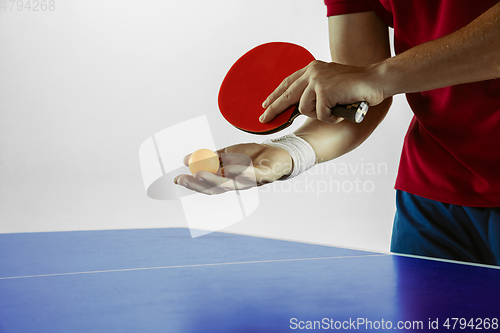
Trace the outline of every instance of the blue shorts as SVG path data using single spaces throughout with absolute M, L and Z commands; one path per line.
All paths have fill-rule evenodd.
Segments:
M 392 252 L 478 263 L 494 265 L 500 265 L 500 208 L 480 208 L 460 206 L 438 202 L 398 190 L 396 196 L 397 211 L 395 217 L 392 236 L 391 247 Z

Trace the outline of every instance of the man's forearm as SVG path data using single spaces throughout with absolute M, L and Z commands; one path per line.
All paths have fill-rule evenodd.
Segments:
M 460 84 L 500 78 L 500 2 L 465 27 L 449 35 L 417 46 L 399 55 L 384 61 L 373 66 L 374 72 L 384 91 L 384 97 L 392 96 L 399 93 L 409 93 L 425 91 Z

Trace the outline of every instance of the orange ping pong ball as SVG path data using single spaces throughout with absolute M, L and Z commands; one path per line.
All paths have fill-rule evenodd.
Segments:
M 190 170 L 193 175 L 197 172 L 201 170 L 207 171 L 212 173 L 216 173 L 219 168 L 219 159 L 218 155 L 214 152 L 208 149 L 200 149 L 191 154 L 189 159 L 188 164 Z

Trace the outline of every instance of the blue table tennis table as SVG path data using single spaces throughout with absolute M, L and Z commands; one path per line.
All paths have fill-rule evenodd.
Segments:
M 495 268 L 379 253 L 216 232 L 192 239 L 187 228 L 165 229 L 0 234 L 0 333 L 36 332 L 231 332 L 358 331 L 371 332 L 389 332 L 500 331 L 500 270 Z

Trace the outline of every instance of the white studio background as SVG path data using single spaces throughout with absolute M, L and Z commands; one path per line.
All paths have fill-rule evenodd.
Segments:
M 208 117 L 216 145 L 220 147 L 241 142 L 262 142 L 265 138 L 237 131 L 219 115 L 217 104 L 218 88 L 227 70 L 238 57 L 256 45 L 271 41 L 289 41 L 303 45 L 319 59 L 329 61 L 326 10 L 322 0 L 258 0 L 126 1 L 111 0 L 99 1 L 55 0 L 51 9 L 35 11 L 16 2 L 1 0 L 0 19 L 0 233 L 105 229 L 186 227 L 181 205 L 176 201 L 155 201 L 146 196 L 139 167 L 138 148 L 145 139 L 164 128 L 201 115 Z M 411 114 L 402 96 L 398 96 L 387 118 L 367 142 L 355 151 L 328 165 L 322 165 L 295 179 L 260 188 L 260 206 L 254 214 L 224 231 L 230 232 L 384 251 L 388 251 L 395 206 L 393 188 L 403 139 Z

